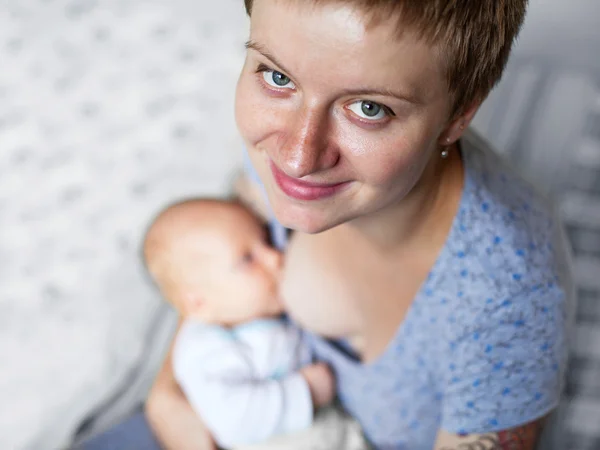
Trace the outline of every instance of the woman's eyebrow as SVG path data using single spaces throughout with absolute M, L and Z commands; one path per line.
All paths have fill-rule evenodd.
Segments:
M 277 66 L 285 72 L 286 74 L 291 75 L 290 71 L 287 70 L 284 65 L 279 62 L 276 57 L 269 52 L 264 45 L 260 44 L 257 42 L 252 40 L 248 40 L 245 45 L 245 49 L 251 49 L 256 51 L 266 58 L 270 60 L 273 64 Z
M 358 89 L 347 89 L 343 91 L 343 95 L 349 96 L 368 95 L 378 96 L 393 97 L 406 102 L 417 104 L 418 102 L 417 97 L 405 94 L 388 89 L 378 89 L 366 88 L 362 89 L 360 88 Z

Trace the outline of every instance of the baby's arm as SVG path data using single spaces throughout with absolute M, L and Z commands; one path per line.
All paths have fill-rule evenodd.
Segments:
M 277 434 L 284 434 L 307 428 L 313 421 L 313 397 L 317 404 L 330 402 L 333 395 L 333 379 L 322 381 L 331 373 L 320 366 L 310 366 L 297 373 L 293 373 L 280 379 L 257 379 L 249 361 L 233 339 L 224 333 L 219 336 L 217 330 L 208 333 L 204 330 L 196 332 L 191 326 L 180 333 L 173 360 L 175 376 L 191 405 L 211 431 L 217 443 L 227 448 L 261 442 Z

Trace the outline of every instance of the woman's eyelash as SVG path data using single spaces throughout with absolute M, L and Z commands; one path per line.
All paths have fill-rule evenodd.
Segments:
M 255 72 L 257 74 L 264 74 L 262 75 L 264 78 L 266 72 L 271 72 L 274 76 L 274 74 L 278 74 L 285 78 L 289 83 L 294 84 L 290 77 L 285 74 L 285 73 L 280 71 L 276 69 L 274 69 L 262 63 L 259 63 Z M 280 86 L 278 87 L 282 87 L 284 86 Z
M 377 104 L 384 112 L 388 117 L 396 117 L 396 114 L 391 108 L 384 104 L 378 102 L 367 100 L 357 100 L 359 101 L 352 102 L 352 105 L 363 102 L 367 101 L 371 103 Z M 364 120 L 366 119 L 361 119 Z
M 391 116 L 396 117 L 396 115 L 393 110 L 389 107 L 383 104 L 380 104 L 378 103 L 384 110 L 387 114 Z
M 261 63 L 259 63 L 255 72 L 255 73 L 259 73 L 271 70 L 271 69 L 266 66 L 265 64 Z
M 283 74 L 281 75 L 286 75 L 281 72 L 277 71 L 276 70 L 269 67 L 263 63 L 259 63 L 255 72 L 258 73 L 269 72 L 267 71 L 274 72 L 278 72 Z

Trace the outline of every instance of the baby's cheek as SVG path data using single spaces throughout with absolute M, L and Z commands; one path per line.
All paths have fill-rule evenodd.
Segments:
M 279 286 L 276 280 L 271 276 L 267 273 L 263 273 L 255 277 L 253 284 L 249 288 L 253 291 L 254 295 L 258 301 L 264 304 L 270 304 L 279 294 Z

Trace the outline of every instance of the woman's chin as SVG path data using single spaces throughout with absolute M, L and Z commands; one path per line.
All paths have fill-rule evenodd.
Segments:
M 318 210 L 308 207 L 282 206 L 273 208 L 276 218 L 284 227 L 307 234 L 317 234 L 329 230 L 344 221 L 336 219 L 325 211 Z

